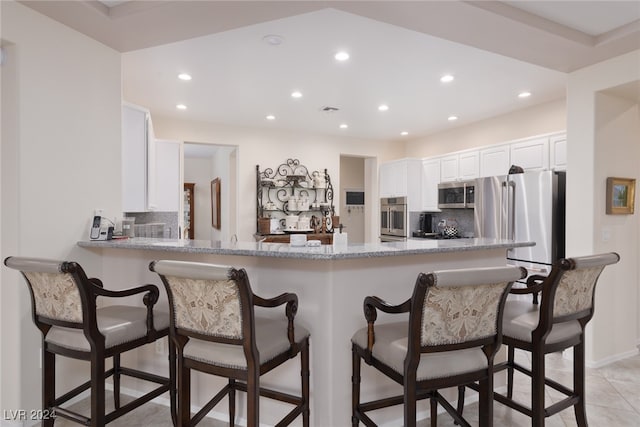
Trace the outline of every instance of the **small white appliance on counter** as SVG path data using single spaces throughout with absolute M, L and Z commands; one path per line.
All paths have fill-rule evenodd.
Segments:
M 92 222 L 90 233 L 90 240 L 111 240 L 113 236 L 114 227 L 112 222 L 108 218 L 101 216 L 98 211 L 93 217 Z

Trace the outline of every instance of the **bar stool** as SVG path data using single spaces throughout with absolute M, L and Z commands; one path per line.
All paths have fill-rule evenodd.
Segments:
M 147 344 L 168 335 L 169 327 L 169 314 L 153 308 L 159 297 L 159 289 L 153 285 L 146 285 L 119 291 L 106 290 L 99 279 L 88 278 L 79 264 L 72 262 L 20 257 L 8 257 L 3 262 L 8 267 L 20 271 L 27 282 L 31 295 L 33 320 L 42 334 L 43 367 L 42 372 L 42 400 L 43 412 L 95 427 L 104 425 L 140 406 L 165 392 L 170 391 L 173 415 L 174 390 L 172 386 L 175 370 L 174 351 L 170 351 L 170 374 L 168 378 L 120 366 L 120 354 Z M 55 397 L 55 355 L 90 361 L 92 379 L 59 397 Z M 155 388 L 127 404 L 120 405 L 120 380 L 121 374 L 160 384 Z M 89 418 L 60 406 L 87 389 L 91 390 L 91 417 Z M 97 297 L 118 298 L 139 295 L 145 307 L 115 305 L 96 308 Z M 113 376 L 114 400 L 115 410 L 105 414 L 105 378 Z M 105 359 L 113 356 L 113 368 L 105 371 Z M 50 427 L 54 425 L 54 417 L 47 417 L 43 422 L 43 426 Z
M 460 425 L 469 426 L 468 422 L 450 405 L 437 390 L 444 388 L 453 387 L 473 381 L 480 381 L 480 427 L 492 426 L 493 360 L 501 342 L 502 309 L 508 292 L 513 282 L 526 276 L 525 269 L 514 267 L 498 267 L 439 271 L 418 276 L 412 297 L 400 305 L 390 305 L 376 296 L 364 299 L 364 312 L 368 325 L 354 334 L 352 340 L 352 425 L 356 427 L 361 422 L 369 426 L 376 425 L 366 412 L 399 404 L 404 404 L 404 427 L 416 426 L 416 400 L 429 398 L 431 405 L 431 426 L 437 426 L 437 406 L 439 402 Z M 403 395 L 360 403 L 360 381 L 361 359 L 402 386 Z M 409 313 L 409 321 L 375 325 L 378 310 L 392 314 Z
M 597 281 L 605 266 L 617 263 L 620 258 L 616 252 L 596 255 L 562 259 L 556 262 L 547 277 L 536 275 L 528 277 L 526 288 L 512 288 L 511 294 L 533 294 L 533 303 L 509 297 L 506 303 L 503 324 L 503 341 L 508 349 L 507 362 L 496 367 L 496 372 L 507 368 L 507 396 L 495 392 L 494 397 L 497 401 L 531 417 L 531 425 L 535 427 L 544 427 L 546 418 L 573 406 L 577 423 L 581 427 L 587 427 L 585 404 L 585 344 L 584 329 L 594 314 L 594 298 Z M 545 376 L 545 354 L 561 351 L 573 347 L 573 390 Z M 513 380 L 515 369 L 531 378 L 531 407 L 527 407 L 513 399 Z M 565 395 L 564 399 L 545 408 L 545 384 Z M 530 352 L 532 361 L 530 370 L 516 363 L 515 358 L 515 348 Z M 541 303 L 538 305 L 538 293 L 541 293 Z M 478 387 L 472 384 L 471 388 Z
M 294 405 L 293 409 L 276 425 L 287 426 L 301 414 L 304 427 L 309 426 L 309 332 L 299 325 L 294 325 L 294 318 L 297 311 L 298 299 L 295 294 L 285 293 L 271 299 L 265 299 L 253 294 L 246 271 L 227 266 L 190 262 L 160 260 L 152 262 L 149 268 L 160 276 L 167 290 L 171 309 L 170 337 L 177 350 L 178 373 L 177 378 L 178 410 L 178 427 L 195 426 L 223 397 L 228 396 L 230 425 L 234 426 L 235 412 L 235 390 L 247 392 L 247 426 L 255 427 L 259 426 L 259 395 Z M 260 376 L 298 355 L 301 355 L 301 396 L 295 396 L 285 393 L 260 387 Z M 197 413 L 192 418 L 190 411 L 190 374 L 192 369 L 202 372 L 228 378 L 228 384 Z M 254 307 L 276 307 L 286 304 L 284 315 L 280 318 L 264 318 L 255 316 Z

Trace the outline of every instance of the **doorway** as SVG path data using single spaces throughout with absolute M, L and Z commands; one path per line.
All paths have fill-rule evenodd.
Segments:
M 196 240 L 230 241 L 232 237 L 237 234 L 237 146 L 232 146 L 190 142 L 184 142 L 184 153 L 183 182 L 191 189 L 190 204 L 184 203 L 181 219 L 184 228 Z M 185 217 L 189 217 L 190 227 L 186 227 Z M 188 206 L 192 206 L 192 210 L 187 212 Z
M 340 198 L 340 223 L 345 227 L 344 231 L 348 233 L 348 241 L 352 244 L 373 243 L 374 239 L 371 228 L 374 206 L 373 202 L 376 198 L 377 188 L 375 184 L 375 175 L 370 172 L 376 170 L 376 158 L 358 156 L 340 155 Z M 361 201 L 359 197 L 347 197 L 347 192 L 352 196 L 360 194 L 361 191 L 364 196 Z

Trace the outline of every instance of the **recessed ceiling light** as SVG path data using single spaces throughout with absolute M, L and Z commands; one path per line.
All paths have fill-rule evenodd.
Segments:
M 270 34 L 263 37 L 262 40 L 266 43 L 273 46 L 277 46 L 283 43 L 284 42 L 284 38 L 282 36 L 274 34 Z
M 276 117 L 273 115 L 267 115 L 266 118 L 268 120 L 275 120 Z
M 301 98 L 303 96 L 301 92 L 299 91 L 295 91 L 291 93 L 291 96 L 294 98 Z
M 336 60 L 340 61 L 344 61 L 348 60 L 350 56 L 347 52 L 343 51 L 339 51 L 341 52 L 336 53 L 334 57 Z
M 399 134 L 402 136 L 407 136 L 409 133 L 407 131 L 403 131 Z
M 448 75 L 443 75 L 440 79 L 441 82 L 446 83 L 450 82 L 454 80 L 454 76 L 452 75 L 446 74 Z
M 454 121 L 458 120 L 458 117 L 453 115 L 448 117 L 448 121 Z
M 340 129 L 347 129 L 348 127 L 348 125 L 344 123 L 339 125 Z
M 531 93 L 527 91 L 525 91 L 518 94 L 519 99 L 520 98 L 526 98 L 532 95 L 531 94 Z
M 192 76 L 186 73 L 182 73 L 178 75 L 178 78 L 184 81 L 190 81 L 192 78 Z
M 384 104 L 383 104 L 378 107 L 379 112 L 380 111 L 388 111 L 389 109 L 388 105 Z
M 176 107 L 177 109 L 182 110 L 186 110 L 187 108 L 187 106 L 183 104 L 177 104 Z

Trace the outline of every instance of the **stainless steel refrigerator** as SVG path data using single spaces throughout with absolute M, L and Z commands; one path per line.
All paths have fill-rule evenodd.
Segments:
M 525 267 L 532 274 L 541 274 L 545 275 L 549 272 L 554 261 L 565 256 L 565 199 L 566 177 L 565 172 L 541 171 L 477 179 L 475 189 L 474 229 L 476 237 L 511 239 L 519 241 L 534 241 L 536 246 L 510 249 L 507 254 L 509 263 Z

